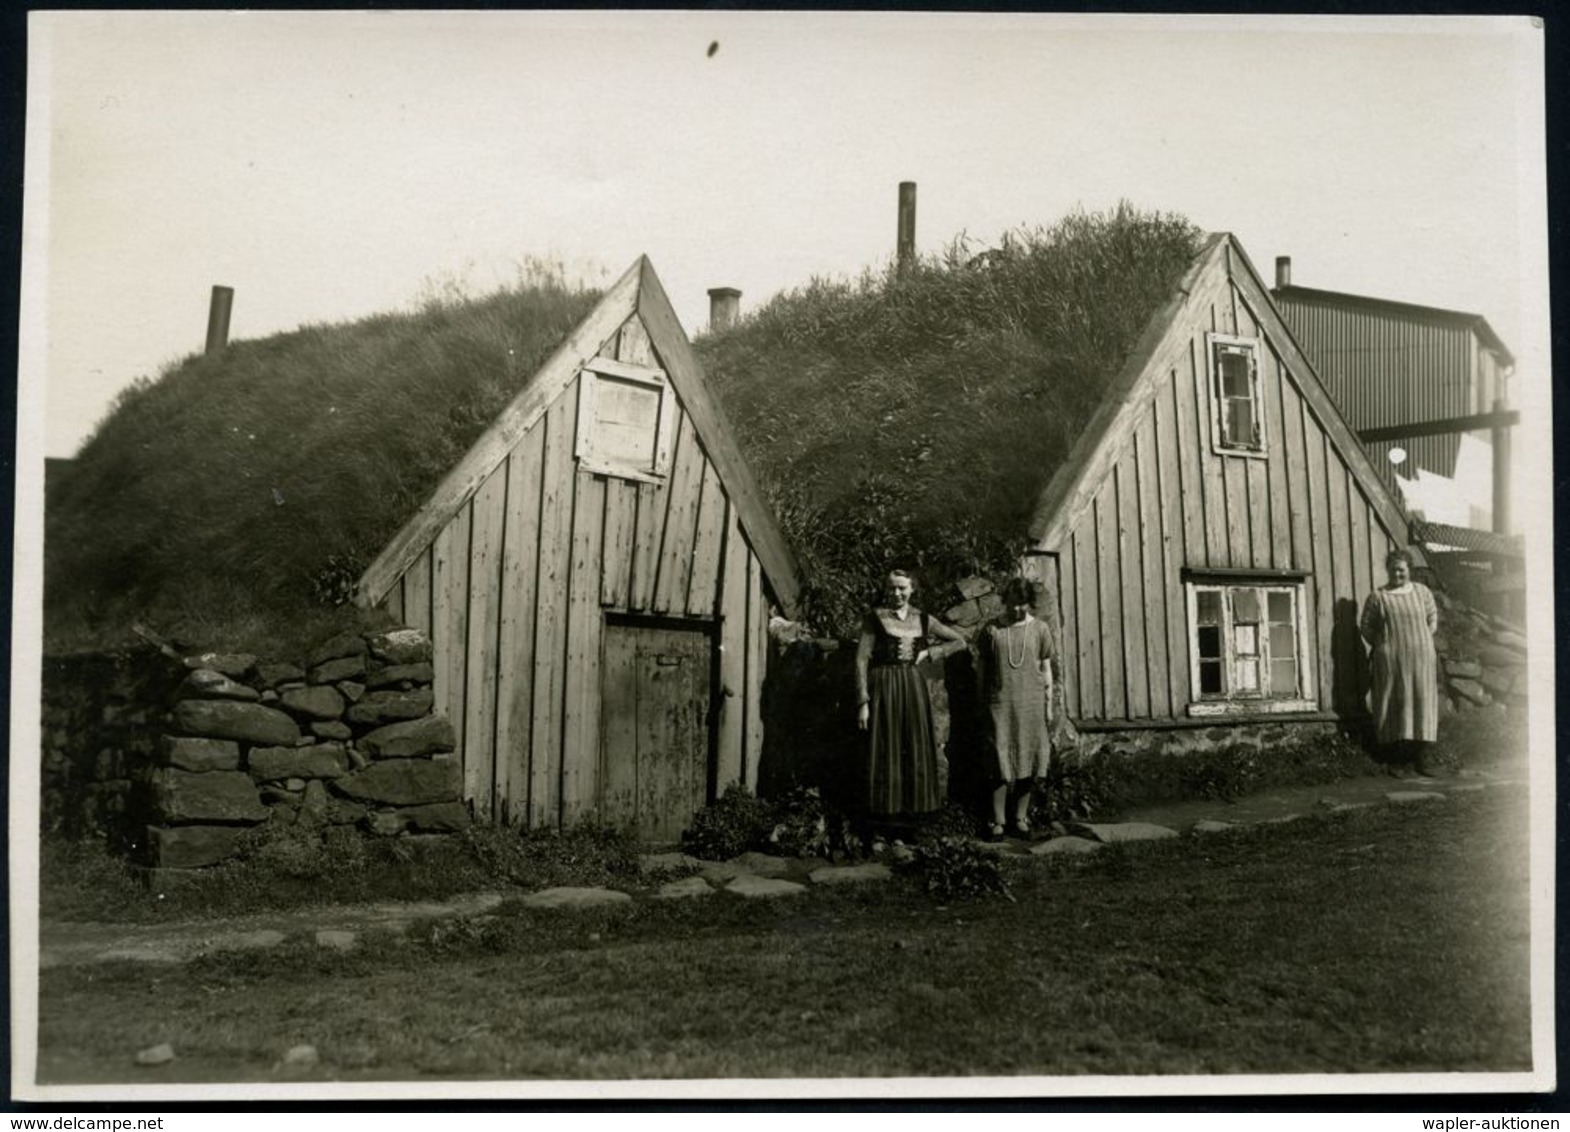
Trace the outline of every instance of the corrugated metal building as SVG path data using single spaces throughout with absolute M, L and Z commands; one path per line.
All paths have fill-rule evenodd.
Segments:
M 1273 299 L 1290 329 L 1354 432 L 1490 412 L 1497 400 L 1508 401 L 1508 381 L 1515 359 L 1482 315 L 1294 285 L 1290 281 L 1290 259 L 1278 259 Z M 1365 442 L 1377 467 L 1388 468 L 1389 450 L 1399 445 L 1409 453 L 1400 474 L 1410 477 L 1417 468 L 1445 477 L 1455 477 L 1462 434 L 1454 433 L 1402 440 Z M 1469 433 L 1485 445 L 1492 443 L 1489 432 Z

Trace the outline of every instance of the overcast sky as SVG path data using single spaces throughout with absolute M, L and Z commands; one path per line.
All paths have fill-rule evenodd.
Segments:
M 212 284 L 236 288 L 231 335 L 239 339 L 401 308 L 454 281 L 477 293 L 513 279 L 529 258 L 560 259 L 574 275 L 605 283 L 648 252 L 690 332 L 707 322 L 707 287 L 739 286 L 745 308 L 817 274 L 850 275 L 893 255 L 897 182 L 918 182 L 918 246 L 935 251 L 963 230 L 981 247 L 1018 225 L 1050 224 L 1077 206 L 1100 211 L 1123 199 L 1236 233 L 1267 277 L 1276 254 L 1293 256 L 1295 282 L 1483 313 L 1518 355 L 1518 400 L 1546 397 L 1546 275 L 1541 32 L 1524 19 L 1374 20 L 836 14 L 34 12 L 31 25 L 23 388 L 41 383 L 45 453 L 70 456 L 126 383 L 201 348 Z

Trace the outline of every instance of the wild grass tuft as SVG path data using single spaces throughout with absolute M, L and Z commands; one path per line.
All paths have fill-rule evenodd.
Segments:
M 354 615 L 343 605 L 347 588 L 597 299 L 550 272 L 484 298 L 447 294 L 427 300 L 419 309 L 233 343 L 220 355 L 191 357 L 127 389 L 61 476 L 46 515 L 46 642 L 51 649 L 112 646 L 124 642 L 131 621 L 144 621 L 163 635 L 198 645 L 242 648 L 286 657 Z
M 1202 234 L 1181 216 L 1142 212 L 1125 203 L 1107 213 L 1075 213 L 1050 228 L 1013 232 L 999 251 L 973 257 L 962 238 L 903 272 L 865 273 L 855 281 L 820 279 L 771 299 L 732 327 L 699 340 L 696 347 L 806 573 L 810 614 L 821 628 L 850 634 L 865 605 L 869 583 L 896 561 L 921 569 L 929 591 L 967 573 L 1006 571 L 1022 548 L 1033 503 L 1079 434 L 1147 322 L 1196 255 Z

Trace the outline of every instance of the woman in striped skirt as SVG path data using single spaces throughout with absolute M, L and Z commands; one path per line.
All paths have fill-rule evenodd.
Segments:
M 926 681 L 918 666 L 928 659 L 939 659 L 966 646 L 959 633 L 910 605 L 915 583 L 907 571 L 893 570 L 886 579 L 885 602 L 870 612 L 863 625 L 856 657 L 859 729 L 870 733 L 864 800 L 868 816 L 886 826 L 904 824 L 941 808 L 944 801 L 940 788 L 932 712 Z
M 1360 618 L 1360 633 L 1371 648 L 1372 707 L 1378 742 L 1398 761 L 1410 762 L 1426 773 L 1428 757 L 1437 735 L 1437 660 L 1433 637 L 1437 624 L 1437 612 L 1432 593 L 1426 586 L 1411 579 L 1412 559 L 1406 550 L 1395 550 L 1386 559 L 1389 584 L 1369 595 Z

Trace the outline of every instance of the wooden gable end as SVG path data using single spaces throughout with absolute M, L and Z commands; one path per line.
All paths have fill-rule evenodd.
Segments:
M 1286 330 L 1233 240 L 1213 243 L 1160 324 L 1152 327 L 1098 434 L 1085 436 L 1077 467 L 1065 470 L 1054 510 L 1044 516 L 1033 567 L 1052 592 L 1063 627 L 1061 647 L 1068 712 L 1090 725 L 1186 719 L 1196 714 L 1195 651 L 1188 579 L 1201 575 L 1294 587 L 1302 661 L 1302 695 L 1261 706 L 1357 714 L 1365 673 L 1355 625 L 1359 604 L 1382 578 L 1385 553 L 1406 542 L 1403 517 Z M 1257 362 L 1262 451 L 1243 455 L 1219 452 L 1209 348 L 1216 335 L 1247 342 Z
M 685 639 L 708 641 L 713 651 L 713 765 L 717 782 L 755 782 L 762 741 L 761 693 L 769 616 L 764 563 L 751 538 L 777 536 L 771 520 L 747 514 L 711 441 L 724 422 L 693 403 L 703 387 L 673 316 L 659 322 L 662 291 L 652 309 L 639 301 L 653 274 L 642 259 L 584 323 L 598 338 L 578 333 L 526 388 L 362 579 L 362 599 L 382 604 L 395 619 L 432 636 L 435 704 L 451 721 L 462 763 L 465 795 L 482 817 L 534 825 L 564 823 L 598 812 L 622 821 L 627 772 L 618 734 L 604 737 L 606 681 L 601 665 L 629 658 L 609 646 L 614 624 L 686 626 Z M 664 387 L 662 415 L 668 420 L 669 459 L 659 476 L 618 475 L 581 456 L 594 399 L 584 388 L 602 375 L 639 375 Z M 795 580 L 787 557 L 781 590 L 794 596 Z

